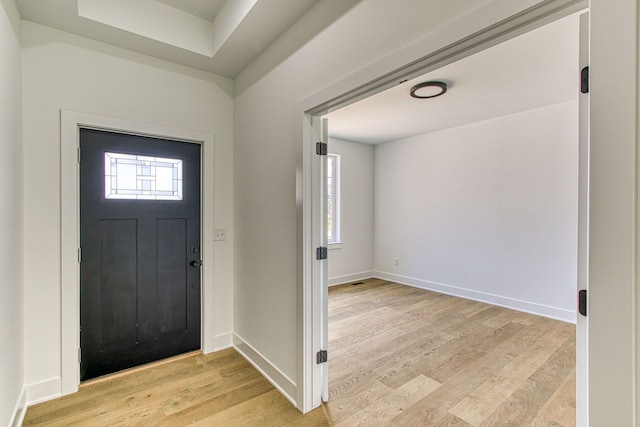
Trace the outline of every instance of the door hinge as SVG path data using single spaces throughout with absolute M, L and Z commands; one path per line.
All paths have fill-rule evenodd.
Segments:
M 578 310 L 581 315 L 586 317 L 587 315 L 587 290 L 579 290 L 578 295 Z
M 81 363 L 82 359 L 81 348 L 78 348 L 78 362 Z
M 582 68 L 581 72 L 580 85 L 580 92 L 584 94 L 589 93 L 589 66 L 585 66 L 587 67 Z
M 328 258 L 328 249 L 325 247 L 318 247 L 316 250 L 316 259 L 319 260 L 324 260 Z
M 316 145 L 316 154 L 319 155 L 327 155 L 328 151 L 328 148 L 327 143 L 319 142 L 317 142 Z
M 82 261 L 82 252 L 81 248 L 78 248 L 78 263 L 81 263 Z
M 77 160 L 79 164 L 81 161 L 81 149 L 79 146 L 77 149 Z
M 328 360 L 328 354 L 327 350 L 321 350 L 317 352 L 316 359 L 317 364 L 319 364 L 326 363 Z

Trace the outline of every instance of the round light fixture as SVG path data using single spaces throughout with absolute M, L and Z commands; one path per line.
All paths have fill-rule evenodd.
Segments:
M 410 93 L 412 97 L 421 99 L 432 98 L 437 97 L 442 95 L 446 92 L 448 87 L 446 83 L 441 81 L 429 81 L 417 84 L 411 88 L 411 92 Z

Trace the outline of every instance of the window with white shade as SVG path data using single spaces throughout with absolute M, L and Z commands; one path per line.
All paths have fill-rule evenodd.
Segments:
M 327 154 L 327 191 L 328 195 L 327 200 L 327 217 L 328 219 L 327 226 L 328 244 L 335 244 L 340 242 L 340 160 L 340 156 L 335 154 Z

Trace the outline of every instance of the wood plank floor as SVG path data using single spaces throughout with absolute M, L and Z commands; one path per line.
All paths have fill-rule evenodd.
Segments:
M 575 325 L 375 279 L 370 279 L 358 285 L 344 285 L 331 288 L 329 300 L 329 346 L 330 400 L 325 406 L 331 421 L 338 426 L 378 425 L 411 426 L 575 426 Z
M 78 393 L 29 407 L 24 426 L 183 426 L 187 425 L 224 426 L 575 426 L 575 327 L 569 324 L 371 278 L 358 285 L 344 285 L 330 288 L 329 309 L 330 401 L 322 407 L 303 416 L 235 351 L 230 349 L 208 355 L 196 354 L 83 384 Z

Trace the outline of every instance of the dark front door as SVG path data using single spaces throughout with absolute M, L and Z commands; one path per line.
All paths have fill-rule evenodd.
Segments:
M 200 348 L 200 145 L 89 129 L 80 129 L 81 301 L 81 379 L 84 380 Z

